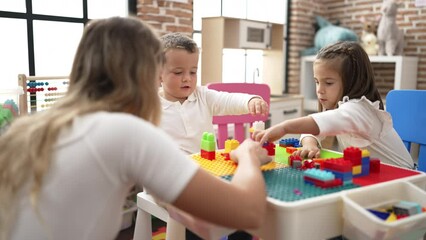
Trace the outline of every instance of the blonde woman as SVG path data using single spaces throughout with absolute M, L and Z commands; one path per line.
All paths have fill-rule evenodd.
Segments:
M 49 110 L 26 117 L 18 118 L 0 139 L 0 239 L 91 239 L 114 239 L 120 228 L 122 207 L 130 188 L 135 185 L 145 188 L 159 199 L 208 222 L 239 229 L 258 227 L 262 222 L 266 207 L 266 193 L 264 181 L 259 166 L 270 160 L 258 142 L 245 141 L 231 156 L 240 164 L 232 181 L 228 183 L 210 175 L 182 153 L 169 137 L 155 127 L 160 119 L 160 102 L 157 94 L 160 64 L 162 60 L 162 47 L 158 38 L 149 27 L 137 18 L 123 18 L 116 17 L 88 23 L 76 53 L 71 73 L 68 93 Z

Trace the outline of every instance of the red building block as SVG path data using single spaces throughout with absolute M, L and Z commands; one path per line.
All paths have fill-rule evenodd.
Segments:
M 286 148 L 286 152 L 290 154 L 291 154 L 296 151 L 297 151 L 297 148 L 289 146 L 287 147 Z
M 344 159 L 347 160 L 351 161 L 353 166 L 361 165 L 362 161 L 361 163 L 362 156 L 362 152 L 359 148 L 355 147 L 349 147 L 345 149 L 344 148 L 343 156 L 344 154 Z
M 303 159 L 299 156 L 298 155 L 296 156 L 290 155 L 288 158 L 288 162 L 289 166 L 292 166 L 293 165 L 293 161 L 296 160 L 300 161 L 300 163 Z
M 323 188 L 329 188 L 337 186 L 341 186 L 343 184 L 342 180 L 337 178 L 332 180 L 324 181 L 323 181 L 313 178 L 306 176 L 304 176 L 304 180 L 307 182 L 311 183 L 316 186 Z
M 379 173 L 380 171 L 380 160 L 376 158 L 372 158 L 374 159 L 370 159 L 370 173 Z
M 202 149 L 201 150 L 201 154 L 200 154 L 202 158 L 210 160 L 215 160 L 215 158 L 216 152 L 214 151 L 206 151 Z
M 352 172 L 352 162 L 344 159 L 342 158 L 330 158 L 332 159 L 327 159 L 322 163 L 323 165 L 323 169 L 329 169 L 334 171 L 343 172 Z
M 275 154 L 275 144 L 270 142 L 265 142 L 263 145 L 263 149 L 264 147 L 267 151 L 269 156 L 274 156 Z

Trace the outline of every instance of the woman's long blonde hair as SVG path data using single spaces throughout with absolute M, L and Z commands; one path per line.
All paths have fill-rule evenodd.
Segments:
M 65 128 L 69 127 L 75 117 L 97 111 L 124 112 L 140 117 L 155 124 L 159 123 L 161 110 L 157 92 L 159 67 L 162 60 L 162 46 L 158 37 L 150 27 L 135 17 L 122 18 L 121 17 L 91 21 L 86 27 L 76 53 L 71 72 L 68 93 L 50 109 L 33 115 L 16 119 L 4 135 L 0 137 L 0 239 L 7 239 L 16 216 L 18 200 L 17 196 L 26 183 L 30 183 L 31 191 L 30 197 L 34 208 L 37 207 L 37 200 L 42 185 L 43 177 L 50 167 L 55 143 L 60 132 Z

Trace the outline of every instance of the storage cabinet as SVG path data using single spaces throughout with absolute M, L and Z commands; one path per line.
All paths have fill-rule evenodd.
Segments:
M 272 94 L 282 94 L 284 87 L 284 37 L 283 24 L 268 23 L 251 20 L 225 17 L 209 17 L 207 18 L 202 18 L 202 32 L 201 71 L 201 84 L 206 85 L 209 83 L 222 82 L 223 66 L 223 49 L 258 49 L 263 50 L 263 69 L 262 74 L 263 78 L 263 82 L 270 86 Z M 251 28 L 252 31 L 246 30 Z
M 272 126 L 277 124 L 285 120 L 288 120 L 293 118 L 302 117 L 303 115 L 303 105 L 304 103 L 303 96 L 299 95 L 288 95 L 281 97 L 271 97 L 270 104 L 270 120 L 268 125 Z M 287 135 L 283 138 L 299 138 L 300 134 L 292 134 L 291 135 Z
M 394 63 L 395 67 L 394 89 L 416 89 L 417 83 L 417 71 L 418 59 L 417 57 L 401 56 L 370 56 L 370 61 L 373 63 Z M 318 104 L 313 76 L 313 63 L 315 59 L 315 56 L 307 56 L 301 58 L 301 70 L 300 74 L 301 80 L 301 93 L 305 98 L 304 104 L 304 108 L 306 111 L 315 112 L 318 108 Z

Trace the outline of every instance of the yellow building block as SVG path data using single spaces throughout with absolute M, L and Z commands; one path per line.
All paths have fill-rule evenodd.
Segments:
M 367 149 L 363 149 L 365 150 L 362 150 L 362 158 L 367 157 L 371 156 L 370 155 L 370 153 Z
M 233 150 L 237 148 L 239 145 L 240 144 L 238 140 L 234 139 L 229 139 L 231 140 L 226 140 L 225 143 L 225 147 L 224 151 L 225 153 L 229 153 Z
M 361 165 L 357 165 L 359 166 L 353 166 L 352 169 L 352 173 L 354 176 L 357 175 L 361 174 L 362 170 Z

